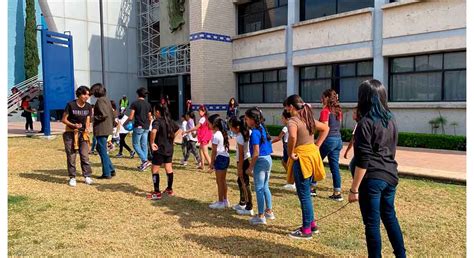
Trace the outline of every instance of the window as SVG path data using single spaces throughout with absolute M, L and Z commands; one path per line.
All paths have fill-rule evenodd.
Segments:
M 374 0 L 301 0 L 300 11 L 300 16 L 301 21 L 322 17 L 355 10 L 370 7 L 374 7 Z
M 254 1 L 244 4 L 238 6 L 238 20 L 239 34 L 247 33 L 270 28 L 288 24 L 287 23 L 287 0 L 260 0 Z
M 441 53 L 404 57 L 391 58 L 390 62 L 390 101 L 466 101 L 466 51 L 461 52 Z
M 346 63 L 320 65 L 316 66 L 302 67 L 300 69 L 300 93 L 303 99 L 307 102 L 313 103 L 320 102 L 321 96 L 323 91 L 331 88 L 338 92 L 340 102 L 357 102 L 358 87 L 362 81 L 372 78 L 373 70 L 373 64 L 371 60 L 365 61 Z
M 287 79 L 286 69 L 281 69 L 279 70 L 270 70 L 238 74 L 239 94 L 239 103 L 280 103 L 286 98 L 286 77 Z

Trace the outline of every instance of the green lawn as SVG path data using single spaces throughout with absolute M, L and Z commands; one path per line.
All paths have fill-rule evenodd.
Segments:
M 365 238 L 358 204 L 351 204 L 337 213 L 319 222 L 320 234 L 314 236 L 311 241 L 296 241 L 288 238 L 287 233 L 301 224 L 301 213 L 297 195 L 281 188 L 285 183 L 285 175 L 279 160 L 274 160 L 270 182 L 276 219 L 265 226 L 253 227 L 248 224 L 248 217 L 236 215 L 232 210 L 215 211 L 208 208 L 208 204 L 216 199 L 217 191 L 214 174 L 198 172 L 193 164 L 187 167 L 174 165 L 176 197 L 164 197 L 161 201 L 152 202 L 145 199 L 145 194 L 152 189 L 150 172 L 138 172 L 135 168 L 139 163 L 138 159 L 111 158 L 117 170 L 117 176 L 111 180 L 103 181 L 95 180 L 95 184 L 88 186 L 83 183 L 83 178 L 79 177 L 77 187 L 72 188 L 67 185 L 66 159 L 61 139 L 49 140 L 26 138 L 9 138 L 8 168 L 9 255 L 101 255 L 200 255 L 276 255 L 280 256 L 327 255 L 366 255 Z M 466 256 L 466 186 L 421 180 L 402 178 L 398 188 L 396 203 L 398 217 L 403 231 L 408 255 L 413 256 L 437 255 Z M 320 217 L 330 213 L 343 205 L 327 198 L 332 192 L 332 179 L 327 179 L 319 184 L 318 197 L 314 198 L 316 216 Z M 234 205 L 238 199 L 235 163 L 233 159 L 228 174 L 229 198 Z M 392 255 L 391 245 L 382 229 L 384 255 Z M 348 190 L 351 182 L 350 172 L 342 170 L 343 189 Z M 100 158 L 92 155 L 94 177 L 100 175 Z M 175 152 L 175 163 L 181 158 L 181 151 L 178 145 Z M 162 173 L 162 187 L 167 181 Z M 345 203 L 347 199 L 347 191 L 344 192 Z

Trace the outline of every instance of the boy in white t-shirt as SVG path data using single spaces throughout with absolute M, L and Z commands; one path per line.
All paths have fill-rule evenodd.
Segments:
M 130 131 L 126 130 L 124 126 L 128 118 L 128 116 L 124 114 L 125 110 L 125 107 L 124 109 L 122 106 L 120 115 L 116 118 L 117 125 L 117 129 L 119 136 L 120 140 L 119 141 L 119 153 L 115 156 L 118 157 L 123 157 L 123 148 L 124 148 L 129 152 L 131 160 L 132 159 L 133 159 L 135 155 L 135 153 L 127 144 L 125 139 L 130 132 Z
M 281 121 L 284 126 L 282 130 L 278 136 L 272 140 L 272 144 L 277 142 L 281 140 L 283 144 L 283 153 L 282 164 L 285 169 L 286 172 L 287 170 L 288 154 L 288 138 L 289 134 L 287 124 L 288 124 L 288 120 L 291 118 L 291 114 L 285 110 L 284 110 L 281 117 Z M 296 190 L 295 185 L 293 184 L 286 184 L 286 185 L 282 187 L 289 190 Z
M 187 155 L 187 149 L 188 135 L 189 134 L 185 133 L 183 134 L 182 135 L 182 141 L 181 146 L 183 157 L 183 158 L 180 163 L 182 165 L 187 165 L 187 164 L 184 160 Z M 187 124 L 186 115 L 182 115 L 181 117 L 181 121 L 182 121 L 180 129 L 184 132 L 187 130 Z

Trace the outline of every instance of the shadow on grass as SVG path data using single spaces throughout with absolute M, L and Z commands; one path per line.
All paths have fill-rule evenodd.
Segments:
M 32 172 L 28 173 L 20 173 L 19 176 L 23 178 L 33 179 L 36 180 L 50 183 L 61 184 L 65 184 L 67 183 L 68 175 L 68 171 L 65 169 L 53 169 L 49 170 L 36 170 Z
M 98 184 L 94 185 L 98 191 L 109 192 L 121 192 L 134 195 L 138 197 L 143 198 L 144 197 L 146 192 L 143 190 L 135 186 L 128 183 L 109 183 L 105 184 Z
M 224 237 L 214 236 L 208 236 L 192 234 L 187 234 L 183 237 L 187 240 L 194 242 L 209 249 L 216 250 L 225 255 L 236 256 L 253 256 L 257 255 L 262 256 L 281 256 L 285 257 L 292 256 L 315 256 L 319 257 L 323 255 L 312 251 L 299 249 L 299 248 L 276 243 L 268 240 L 237 236 L 228 236 Z

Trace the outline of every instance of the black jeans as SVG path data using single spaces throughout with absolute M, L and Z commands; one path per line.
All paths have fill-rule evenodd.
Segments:
M 119 154 L 122 154 L 123 152 L 123 150 L 124 146 L 126 150 L 131 154 L 132 152 L 131 148 L 128 146 L 125 140 L 126 136 L 127 138 L 128 133 L 121 133 L 119 134 L 120 138 L 120 143 Z
M 194 155 L 197 162 L 199 163 L 201 162 L 201 158 L 198 151 L 196 147 L 196 143 L 195 141 L 185 140 L 184 142 L 183 140 L 183 144 L 185 148 L 185 150 L 183 150 L 184 160 L 186 162 L 188 161 L 190 154 L 192 154 Z M 182 139 L 184 140 L 184 138 Z
M 240 200 L 239 204 L 241 205 L 245 205 L 246 206 L 245 210 L 252 210 L 253 208 L 252 198 L 250 184 L 249 176 L 245 172 L 246 171 L 250 164 L 249 160 L 247 159 L 246 159 L 243 164 L 243 171 L 244 171 L 242 178 L 238 177 L 237 180 L 239 188 L 240 194 Z
M 33 131 L 33 126 L 32 113 L 30 112 L 25 111 L 25 115 L 26 121 L 25 126 L 25 130 L 28 130 L 29 127 L 31 131 L 32 129 Z

